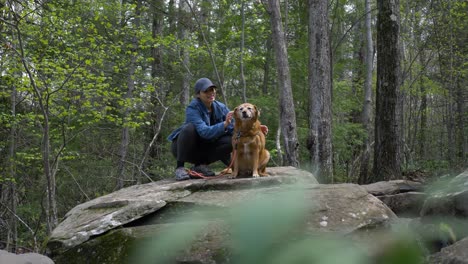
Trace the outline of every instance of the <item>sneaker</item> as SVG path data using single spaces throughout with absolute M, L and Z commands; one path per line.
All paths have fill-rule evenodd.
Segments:
M 212 171 L 210 169 L 207 165 L 202 165 L 195 166 L 190 169 L 196 172 L 200 173 L 205 176 L 215 176 L 215 173 Z
M 190 177 L 188 173 L 185 168 L 186 167 L 178 167 L 175 171 L 175 178 L 177 181 L 181 181 L 190 179 Z

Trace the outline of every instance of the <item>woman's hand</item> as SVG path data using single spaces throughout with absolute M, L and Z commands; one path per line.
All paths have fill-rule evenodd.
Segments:
M 260 128 L 263 134 L 266 135 L 268 134 L 269 130 L 267 126 L 265 125 L 260 125 Z
M 225 129 L 229 124 L 231 124 L 232 119 L 233 117 L 233 113 L 235 112 L 231 111 L 227 113 L 226 116 L 226 120 L 224 121 L 224 125 Z

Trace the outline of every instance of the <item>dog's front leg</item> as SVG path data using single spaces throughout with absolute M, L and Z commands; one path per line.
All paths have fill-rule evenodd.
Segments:
M 252 161 L 252 173 L 253 178 L 255 178 L 260 177 L 258 169 L 259 169 L 259 152 L 257 149 L 255 152 L 254 150 Z
M 228 177 L 232 179 L 233 179 L 237 177 L 239 173 L 239 167 L 238 162 L 239 161 L 235 160 L 233 165 L 233 169 L 232 174 Z

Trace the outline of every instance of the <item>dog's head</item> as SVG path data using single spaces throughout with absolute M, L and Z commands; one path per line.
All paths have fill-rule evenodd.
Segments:
M 248 103 L 243 103 L 234 109 L 234 118 L 241 121 L 245 121 L 250 120 L 255 121 L 258 119 L 259 113 L 256 106 L 252 104 Z

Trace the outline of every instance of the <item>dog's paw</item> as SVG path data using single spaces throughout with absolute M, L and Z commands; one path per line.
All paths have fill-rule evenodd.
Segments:
M 239 173 L 234 171 L 234 172 L 231 173 L 233 174 L 229 174 L 228 177 L 229 179 L 233 179 L 237 178 L 237 177 Z
M 232 174 L 232 169 L 231 168 L 228 168 L 224 169 L 219 173 L 223 175 L 228 174 Z
M 258 174 L 253 174 L 252 176 L 253 178 L 257 178 L 261 176 Z

